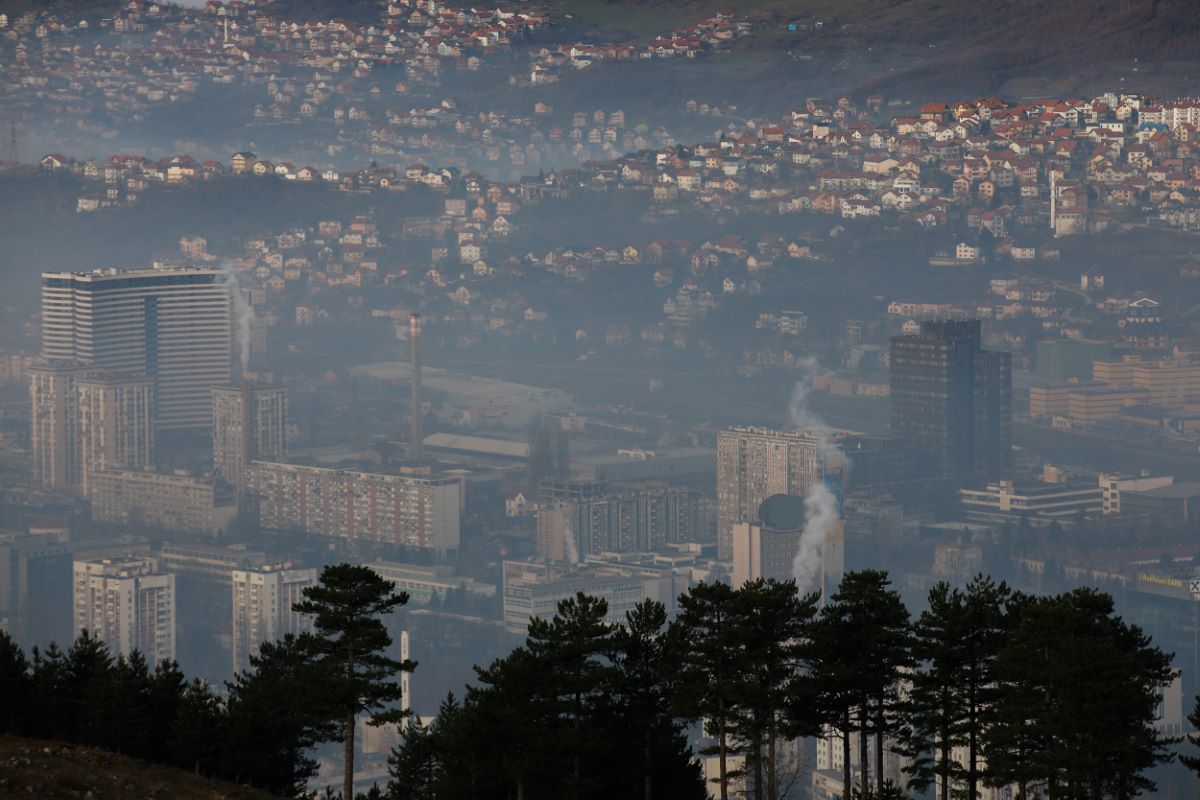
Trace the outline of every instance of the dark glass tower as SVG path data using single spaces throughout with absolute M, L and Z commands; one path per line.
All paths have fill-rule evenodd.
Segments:
M 980 321 L 924 321 L 920 334 L 894 337 L 891 341 L 891 435 L 929 450 L 937 473 L 960 484 L 1001 479 L 1008 471 L 1011 459 L 1011 362 L 1009 353 L 982 350 Z

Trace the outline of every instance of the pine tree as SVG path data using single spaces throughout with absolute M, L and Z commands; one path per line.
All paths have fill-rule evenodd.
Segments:
M 332 721 L 340 711 L 331 700 L 329 689 L 337 677 L 327 663 L 311 658 L 318 645 L 309 635 L 295 636 L 289 634 L 279 641 L 262 643 L 257 655 L 250 657 L 251 670 L 239 673 L 228 685 L 229 697 L 227 705 L 228 733 L 225 756 L 225 773 L 233 782 L 246 783 L 279 795 L 290 796 L 304 791 L 317 766 L 308 753 L 314 744 L 337 739 L 339 726 Z
M 1185 754 L 1179 754 L 1179 761 L 1189 769 L 1200 775 L 1200 756 Z M 1188 716 L 1188 721 L 1194 729 L 1200 729 L 1200 695 L 1197 695 L 1194 701 L 1193 709 Z M 1185 737 L 1187 742 L 1194 746 L 1200 747 L 1200 742 L 1196 739 L 1195 734 Z
M 805 679 L 802 670 L 818 597 L 815 593 L 800 599 L 794 583 L 759 579 L 748 583 L 735 591 L 735 613 L 739 655 L 746 667 L 736 684 L 737 709 L 733 715 L 733 728 L 746 748 L 748 761 L 753 773 L 753 789 L 756 800 L 778 798 L 776 753 L 781 739 L 819 733 L 820 721 L 811 708 L 789 703 L 789 698 L 798 693 L 807 693 L 797 685 Z
M 981 779 L 979 743 L 982 732 L 989 724 L 994 703 L 994 662 L 1006 638 L 1011 592 L 1005 583 L 995 584 L 989 577 L 977 576 L 964 592 L 939 582 L 929 593 L 929 607 L 914 626 L 913 654 L 919 667 L 912 675 L 912 686 L 907 710 L 909 724 L 904 735 L 905 750 L 912 760 L 910 785 L 924 792 L 936 781 L 942 797 L 951 797 L 951 784 L 964 784 L 963 797 L 977 798 Z M 953 749 L 962 747 L 967 753 L 965 767 L 950 756 Z
M 625 624 L 616 635 L 616 662 L 611 695 L 616 701 L 615 718 L 604 722 L 611 728 L 614 742 L 621 744 L 613 761 L 622 775 L 629 773 L 629 777 L 616 788 L 623 796 L 641 795 L 644 800 L 667 797 L 704 799 L 708 795 L 681 725 L 672 712 L 671 702 L 678 685 L 678 661 L 673 639 L 668 634 L 666 608 L 658 601 L 644 600 L 626 614 Z
M 875 765 L 877 791 L 883 788 L 882 762 L 884 738 L 899 731 L 899 688 L 902 670 L 910 661 L 908 612 L 898 594 L 891 587 L 887 573 L 875 569 L 846 573 L 837 591 L 823 609 L 815 630 L 812 665 L 825 723 L 843 734 L 843 778 L 849 793 L 849 740 L 851 732 L 859 732 L 860 792 L 865 797 L 870 791 L 867 737 L 874 734 L 876 744 Z
M 227 737 L 228 727 L 223 706 L 206 682 L 198 678 L 185 686 L 179 702 L 178 709 L 167 742 L 167 749 L 171 763 L 198 774 L 212 775 L 217 773 L 221 766 L 221 744 Z
M 16 735 L 24 733 L 29 723 L 29 717 L 33 692 L 33 678 L 30 664 L 23 651 L 12 637 L 6 631 L 0 631 L 0 698 L 4 698 L 0 705 L 0 732 Z
M 731 774 L 727 758 L 734 753 L 731 724 L 737 701 L 736 683 L 746 667 L 739 648 L 735 591 L 725 583 L 700 583 L 679 597 L 680 612 L 672 628 L 672 634 L 684 643 L 680 668 L 680 685 L 677 701 L 683 715 L 693 719 L 703 718 L 708 722 L 709 732 L 717 738 L 716 754 L 719 760 L 719 800 L 728 800 Z
M 436 789 L 441 775 L 441 762 L 436 732 L 422 724 L 418 718 L 409 721 L 402 734 L 400 743 L 393 749 L 388 761 L 390 779 L 387 800 L 431 800 L 438 796 Z
M 604 689 L 612 682 L 613 672 L 612 661 L 617 645 L 614 628 L 605 621 L 608 612 L 607 601 L 580 593 L 559 603 L 556 615 L 549 621 L 534 617 L 529 624 L 527 647 L 532 658 L 543 666 L 544 672 L 540 693 L 552 715 L 561 725 L 556 741 L 564 757 L 570 775 L 560 796 L 572 798 L 586 797 L 599 793 L 604 772 L 608 767 L 604 752 L 607 743 L 592 730 L 590 723 L 596 719 L 598 706 L 607 702 Z
M 366 566 L 341 564 L 326 567 L 322 572 L 319 584 L 304 589 L 304 600 L 294 605 L 294 611 L 312 615 L 317 636 L 312 639 L 316 655 L 328 666 L 332 681 L 328 690 L 340 717 L 344 750 L 343 797 L 353 797 L 355 718 L 361 712 L 368 712 L 374 725 L 397 719 L 396 712 L 386 710 L 401 698 L 401 689 L 396 673 L 413 669 L 415 664 L 391 659 L 384 654 L 393 643 L 382 618 L 408 601 L 408 594 L 395 592 L 395 583 L 387 581 Z
M 1144 772 L 1170 757 L 1167 747 L 1172 741 L 1159 736 L 1153 726 L 1160 690 L 1172 680 L 1171 656 L 1157 649 L 1139 628 L 1127 624 L 1114 614 L 1112 597 L 1092 589 L 1082 588 L 1054 597 L 1021 599 L 1018 623 L 996 662 L 998 688 L 996 722 L 984 732 L 984 751 L 991 785 L 1017 784 L 1022 798 L 1035 788 L 1051 796 L 1127 799 L 1156 788 Z

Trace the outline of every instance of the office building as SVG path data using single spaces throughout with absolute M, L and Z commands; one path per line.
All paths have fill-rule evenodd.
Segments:
M 34 645 L 44 647 L 52 641 L 64 642 L 71 639 L 71 623 L 72 547 L 66 537 L 53 533 L 32 533 L 26 534 L 0 534 L 0 619 L 4 620 L 4 629 L 27 650 Z
M 1008 353 L 983 350 L 979 320 L 949 321 L 923 321 L 920 334 L 893 337 L 891 341 L 890 380 L 891 434 L 895 437 L 930 449 L 938 474 L 965 484 L 999 479 L 1007 474 L 1011 460 L 1011 361 Z
M 1008 480 L 988 483 L 982 488 L 965 487 L 960 490 L 960 501 L 964 516 L 969 520 L 981 522 L 1004 522 L 1048 525 L 1054 522 L 1067 526 L 1074 524 L 1076 519 L 1084 515 L 1103 513 L 1103 490 L 1096 483 L 1068 481 L 1058 482 L 1042 482 L 1019 486 Z
M 566 536 L 572 536 L 576 558 L 599 552 L 641 552 L 657 550 L 670 543 L 711 541 L 709 506 L 704 497 L 697 492 L 674 488 L 655 488 L 644 490 L 605 494 L 572 501 L 560 501 L 538 512 L 537 543 L 539 555 L 557 560 L 569 558 Z
M 91 480 L 91 500 L 92 516 L 95 521 L 147 526 L 171 532 L 196 532 L 214 535 L 230 528 L 237 516 L 236 498 L 229 488 L 215 483 L 210 479 L 184 475 L 125 470 L 106 470 L 93 473 Z
M 79 450 L 77 394 L 76 381 L 87 374 L 87 368 L 70 361 L 30 367 L 31 444 L 34 478 L 44 489 L 74 489 L 81 483 L 81 469 Z
M 232 363 L 231 295 L 220 270 L 209 268 L 175 267 L 131 270 L 104 269 L 85 272 L 42 273 L 42 316 L 43 356 L 50 361 L 73 361 L 103 370 L 143 374 L 155 379 L 156 396 L 155 421 L 159 429 L 206 428 L 212 423 L 210 387 L 230 382 Z
M 175 576 L 160 570 L 155 559 L 130 557 L 73 562 L 74 601 L 73 627 L 76 632 L 86 629 L 107 645 L 114 656 L 127 656 L 136 650 L 144 656 L 152 670 L 158 663 L 176 658 Z
M 253 460 L 280 461 L 286 456 L 287 393 L 283 387 L 255 386 L 245 383 L 238 386 L 221 386 L 212 388 L 213 461 L 214 473 L 217 479 L 239 488 L 243 485 L 246 466 Z
M 821 436 L 815 431 L 782 431 L 763 428 L 735 427 L 718 434 L 717 499 L 717 531 L 718 557 L 724 559 L 732 558 L 732 530 L 737 523 L 757 520 L 760 507 L 767 498 L 775 494 L 804 495 L 812 485 L 824 479 L 827 472 L 840 472 L 840 455 L 837 450 L 823 446 Z
M 154 383 L 150 378 L 124 375 L 106 374 L 81 378 L 76 381 L 77 400 L 76 407 L 81 490 L 84 496 L 89 495 L 91 475 L 100 470 L 130 469 L 141 470 L 152 466 L 154 455 L 154 430 L 153 421 Z
M 417 473 L 387 474 L 254 460 L 248 467 L 247 488 L 257 503 L 259 524 L 266 529 L 289 530 L 350 540 L 358 539 L 391 543 L 431 550 L 443 555 L 458 549 L 462 483 L 457 478 L 437 477 Z
M 310 616 L 293 611 L 293 605 L 303 600 L 303 590 L 317 583 L 317 570 L 312 568 L 295 569 L 289 562 L 248 569 L 236 569 L 231 571 L 232 593 L 232 639 L 234 672 L 250 668 L 250 657 L 257 655 L 261 642 L 279 640 L 288 634 L 298 635 L 311 630 L 312 622 Z

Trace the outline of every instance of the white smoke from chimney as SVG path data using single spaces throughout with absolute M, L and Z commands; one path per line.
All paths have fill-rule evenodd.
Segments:
M 837 498 L 823 480 L 817 480 L 809 487 L 805 495 L 805 520 L 792 570 L 798 591 L 803 594 L 821 589 L 820 580 L 824 548 L 840 517 Z M 815 357 L 808 357 L 800 362 L 801 377 L 795 385 L 789 403 L 789 422 L 794 429 L 810 431 L 817 436 L 819 456 L 823 466 L 826 459 L 840 457 L 832 441 L 832 429 L 808 405 L 813 377 L 819 366 Z
M 821 589 L 821 570 L 825 546 L 839 519 L 836 497 L 823 481 L 813 484 L 805 495 L 805 520 L 793 566 L 793 574 L 798 590 L 802 595 Z
M 577 545 L 575 539 L 573 520 L 572 509 L 568 508 L 564 513 L 563 535 L 564 549 L 565 556 L 569 563 L 574 564 L 579 564 L 579 557 Z
M 225 276 L 223 283 L 230 291 L 235 346 L 239 355 L 240 375 L 244 376 L 248 371 L 250 357 L 253 322 L 255 315 L 254 308 L 240 289 L 238 277 L 228 261 L 223 261 L 221 269 Z

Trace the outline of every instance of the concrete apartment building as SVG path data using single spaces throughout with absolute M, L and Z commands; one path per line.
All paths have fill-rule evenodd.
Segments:
M 234 672 L 250 668 L 250 657 L 254 656 L 263 642 L 277 640 L 288 634 L 298 634 L 310 631 L 313 624 L 308 616 L 295 612 L 292 607 L 303 599 L 302 590 L 317 583 L 317 570 L 313 568 L 301 569 L 293 568 L 289 561 L 248 570 L 236 569 L 231 572 L 232 594 L 232 643 Z
M 821 439 L 816 431 L 782 431 L 765 428 L 735 427 L 718 434 L 717 499 L 717 531 L 718 557 L 727 560 L 733 558 L 732 531 L 736 523 L 756 520 L 763 501 L 775 494 L 804 495 L 812 485 L 822 480 L 829 469 L 840 469 L 840 456 L 832 451 L 822 452 Z M 826 463 L 832 457 L 838 461 L 836 465 Z
M 54 364 L 30 367 L 31 446 L 33 466 L 33 479 L 44 488 L 57 490 L 74 489 L 81 483 L 81 468 L 79 454 L 77 381 L 88 373 L 88 369 L 72 362 L 62 362 Z
M 113 654 L 127 656 L 136 650 L 144 655 L 152 670 L 158 663 L 176 658 L 175 576 L 160 570 L 155 559 L 130 557 L 73 562 L 73 629 L 77 632 L 85 628 L 107 644 Z
M 211 479 L 170 473 L 159 473 L 130 470 L 106 470 L 93 473 L 91 480 L 92 517 L 95 521 L 147 525 L 174 532 L 200 532 L 214 535 L 229 528 L 237 516 L 236 498 L 231 490 L 214 483 Z
M 456 551 L 459 545 L 462 483 L 457 478 L 437 477 L 426 474 L 387 474 L 254 460 L 248 467 L 247 488 L 257 503 L 259 524 L 266 529 L 290 530 L 339 538 L 386 542 L 427 549 L 443 555 Z
M 213 268 L 165 267 L 133 270 L 102 269 L 85 272 L 59 272 L 42 274 L 42 315 L 43 357 L 49 361 L 70 361 L 106 371 L 142 374 L 154 379 L 156 394 L 155 421 L 159 429 L 206 428 L 212 424 L 211 387 L 230 382 L 232 366 L 231 294 L 222 271 Z
M 538 512 L 537 529 L 538 554 L 558 561 L 569 557 L 565 536 L 572 536 L 576 558 L 599 552 L 645 552 L 659 549 L 668 543 L 711 541 L 709 504 L 703 496 L 691 490 L 672 488 L 655 488 L 638 491 L 619 492 L 570 501 L 560 501 Z
M 80 485 L 83 496 L 89 495 L 92 476 L 96 471 L 118 469 L 150 469 L 154 460 L 154 382 L 151 378 L 122 375 L 95 375 L 76 380 L 80 473 Z
M 287 398 L 286 388 L 271 386 L 256 386 L 246 383 L 233 386 L 220 386 L 212 388 L 213 461 L 214 473 L 219 480 L 240 488 L 244 484 L 246 467 L 253 460 L 280 461 L 286 456 Z

